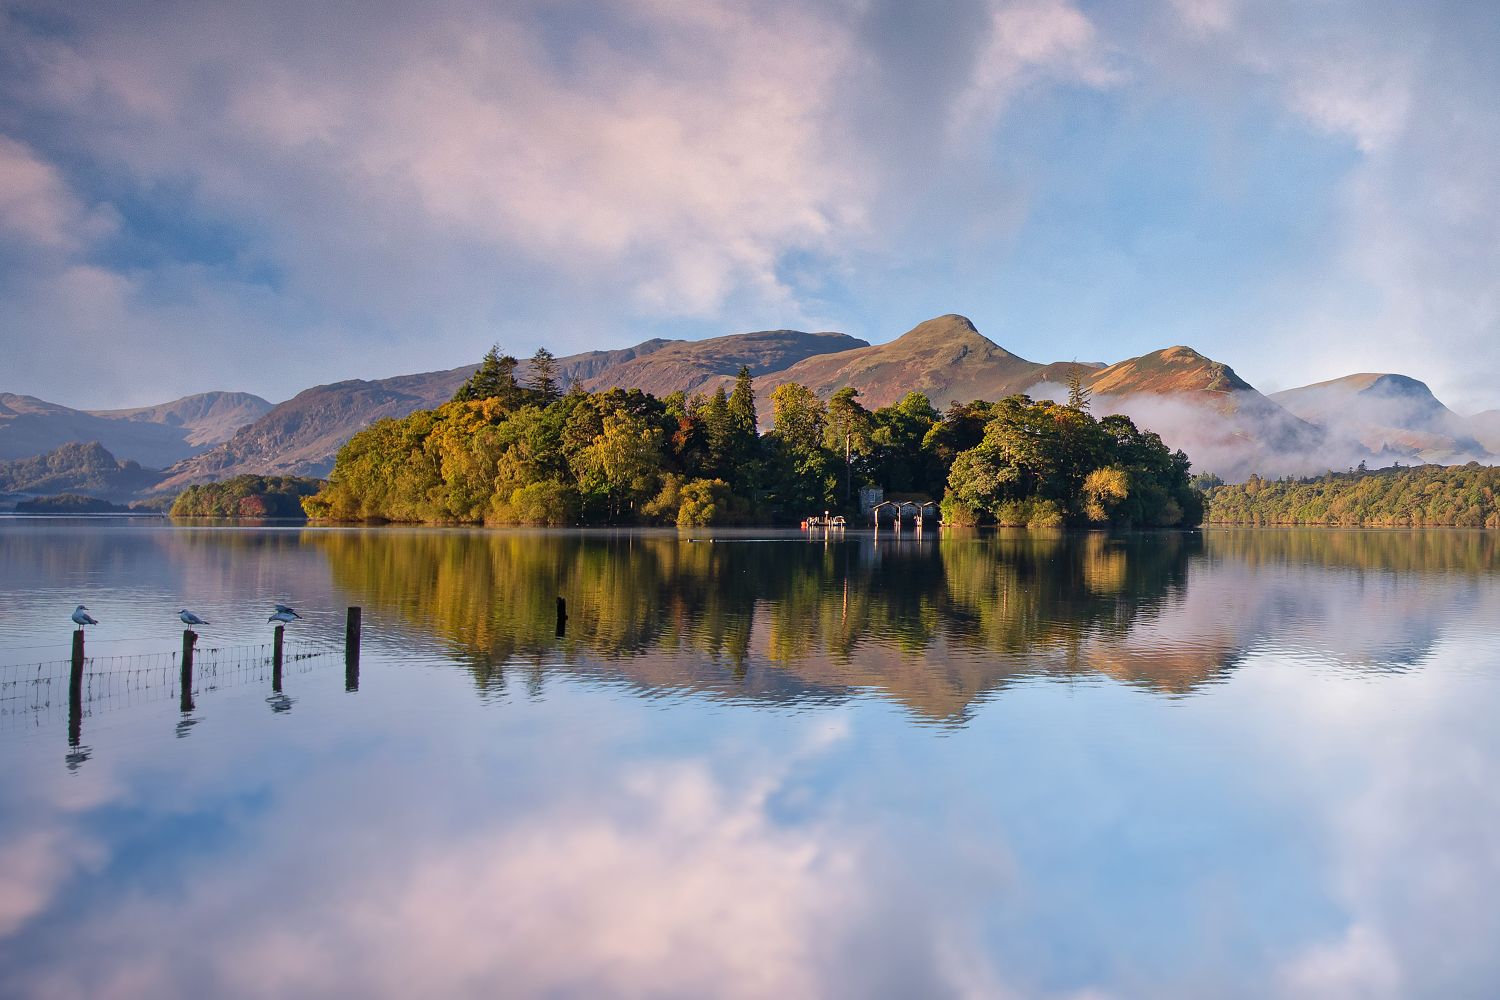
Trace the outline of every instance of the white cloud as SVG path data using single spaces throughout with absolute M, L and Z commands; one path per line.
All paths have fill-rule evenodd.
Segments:
M 0 134 L 0 239 L 14 240 L 27 247 L 49 251 L 73 250 L 108 233 L 115 222 L 109 212 L 86 207 L 70 189 L 56 168 L 40 157 L 27 145 Z

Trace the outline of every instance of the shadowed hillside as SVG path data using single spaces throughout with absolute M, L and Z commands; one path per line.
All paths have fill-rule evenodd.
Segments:
M 130 499 L 154 487 L 162 478 L 162 472 L 144 468 L 134 461 L 120 461 L 98 442 L 67 444 L 44 455 L 0 462 L 0 493 L 29 496 L 47 496 L 65 493 L 75 493 L 108 500 Z

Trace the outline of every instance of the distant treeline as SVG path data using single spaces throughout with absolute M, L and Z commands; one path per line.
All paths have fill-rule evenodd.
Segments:
M 1269 481 L 1253 476 L 1243 485 L 1220 485 L 1208 491 L 1208 521 L 1215 524 L 1404 527 L 1438 526 L 1500 528 L 1500 468 L 1470 463 L 1459 467 L 1426 466 L 1332 473 L 1312 479 Z
M 1196 525 L 1201 520 L 1201 495 L 1188 484 L 1188 459 L 1119 415 L 1096 420 L 1080 387 L 1068 406 L 1016 396 L 995 402 L 956 403 L 940 414 L 921 393 L 911 393 L 898 403 L 869 412 L 851 387 L 839 391 L 826 403 L 801 384 L 782 384 L 772 394 L 773 429 L 760 435 L 751 373 L 743 367 L 730 392 L 721 384 L 712 394 L 653 396 L 637 390 L 560 391 L 550 353 L 538 351 L 525 386 L 515 380 L 517 361 L 494 350 L 448 405 L 374 423 L 341 448 L 327 487 L 302 505 L 310 517 L 346 520 L 546 524 L 655 523 L 693 525 L 796 519 L 828 510 L 854 515 L 860 488 L 875 485 L 890 493 L 942 497 L 945 520 L 960 524 L 1055 525 L 1082 523 L 1154 526 Z
M 76 494 L 61 494 L 56 496 L 36 498 L 18 502 L 15 509 L 17 513 L 28 514 L 81 514 L 130 512 L 131 507 L 115 504 L 107 500 Z
M 241 475 L 221 482 L 191 486 L 178 496 L 170 508 L 170 515 L 176 517 L 300 518 L 305 516 L 301 504 L 302 500 L 317 493 L 323 484 L 320 480 L 294 476 Z

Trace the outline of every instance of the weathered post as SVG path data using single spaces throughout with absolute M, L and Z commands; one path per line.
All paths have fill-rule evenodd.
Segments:
M 192 696 L 193 667 L 194 648 L 198 635 L 190 629 L 186 629 L 183 633 L 180 681 L 180 711 L 189 713 L 194 707 Z
M 360 636 L 362 608 L 350 606 L 347 610 L 345 639 L 346 643 L 345 659 L 346 663 L 346 691 L 357 692 L 359 685 Z
M 557 638 L 561 638 L 565 637 L 567 619 L 566 602 L 564 598 L 560 596 L 556 600 L 556 621 L 555 634 Z
M 69 718 L 68 741 L 70 746 L 78 747 L 81 737 L 82 689 L 84 658 L 84 632 L 81 627 L 73 633 L 71 662 L 69 684 Z
M 273 673 L 272 677 L 273 691 L 278 694 L 282 692 L 284 639 L 284 625 L 277 625 L 273 634 Z

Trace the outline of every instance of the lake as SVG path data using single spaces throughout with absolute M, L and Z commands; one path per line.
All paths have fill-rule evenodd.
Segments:
M 799 532 L 585 532 L 197 527 L 142 520 L 0 519 L 0 993 L 31 997 L 496 996 L 1493 997 L 1500 994 L 1500 536 L 1464 531 L 1214 530 L 1192 535 L 867 534 L 811 539 Z M 79 715 L 69 718 L 70 612 L 80 602 L 93 611 Z M 276 600 L 295 604 L 280 692 L 273 690 L 268 614 Z M 187 712 L 179 688 L 182 607 L 203 616 Z M 358 674 L 345 669 L 346 607 L 364 613 Z M 556 599 L 569 611 L 559 638 Z

